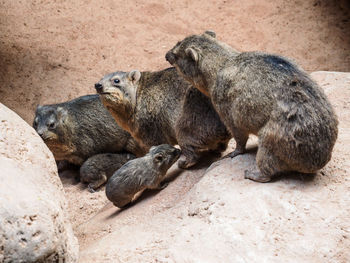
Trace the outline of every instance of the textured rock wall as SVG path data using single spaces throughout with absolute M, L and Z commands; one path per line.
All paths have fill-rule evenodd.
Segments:
M 57 173 L 56 165 L 52 154 L 34 130 L 16 114 L 0 103 L 0 222 L 0 262 L 76 262 L 78 258 L 78 244 L 65 213 L 66 206 L 63 188 Z

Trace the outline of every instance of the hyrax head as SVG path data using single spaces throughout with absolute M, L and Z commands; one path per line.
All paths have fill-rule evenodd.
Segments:
M 214 31 L 205 31 L 205 33 L 201 35 L 194 35 L 187 37 L 183 40 L 177 43 L 172 49 L 167 52 L 165 57 L 168 62 L 176 68 L 185 79 L 189 81 L 201 91 L 207 95 L 207 90 L 202 90 L 205 85 L 205 82 L 202 78 L 202 68 L 206 66 L 203 63 L 203 56 L 210 52 L 215 52 L 216 45 L 214 44 L 216 35 Z
M 68 113 L 66 109 L 60 106 L 48 105 L 41 106 L 39 105 L 36 110 L 35 117 L 33 123 L 33 127 L 44 141 L 46 143 L 50 143 L 61 142 L 64 137 L 65 131 L 66 122 Z
M 160 145 L 151 147 L 148 154 L 146 155 L 150 156 L 153 161 L 153 164 L 155 168 L 161 171 L 165 172 L 177 161 L 181 154 L 181 150 L 178 149 L 170 145 L 166 144 L 162 144 Z
M 136 103 L 136 94 L 139 81 L 141 77 L 141 73 L 137 69 L 129 72 L 123 72 L 119 71 L 105 75 L 99 82 L 95 84 L 95 88 L 97 92 L 100 96 L 102 101 L 106 106 L 110 106 L 113 108 L 117 108 L 122 106 L 127 107 L 133 108 Z

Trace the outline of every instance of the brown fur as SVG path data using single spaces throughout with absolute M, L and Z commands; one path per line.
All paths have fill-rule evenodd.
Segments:
M 128 162 L 119 169 L 113 175 L 108 181 L 106 187 L 106 197 L 116 206 L 121 208 L 135 200 L 136 194 L 145 190 L 146 189 L 163 189 L 167 184 L 161 185 L 167 171 L 178 159 L 181 153 L 181 151 L 170 145 L 164 144 L 161 145 L 151 147 L 150 152 L 143 157 L 132 160 Z
M 180 77 L 175 68 L 170 68 L 157 72 L 142 72 L 137 71 L 127 72 L 117 72 L 106 75 L 100 82 L 95 85 L 97 91 L 100 93 L 102 102 L 111 113 L 118 124 L 126 130 L 141 144 L 148 149 L 152 146 L 166 143 L 172 145 L 179 144 L 183 152 L 186 159 L 179 162 L 180 168 L 187 168 L 195 164 L 203 151 L 213 150 L 220 152 L 226 148 L 230 136 L 226 128 L 220 120 L 209 99 L 204 96 L 187 82 Z
M 65 160 L 76 165 L 82 165 L 85 160 L 96 154 L 109 152 L 112 153 L 124 151 L 130 152 L 138 156 L 142 156 L 145 152 L 131 136 L 117 125 L 111 115 L 102 104 L 98 95 L 88 95 L 77 98 L 73 100 L 57 104 L 38 106 L 34 120 L 33 127 L 42 138 L 52 152 L 57 161 L 61 161 Z
M 109 153 L 105 153 L 99 154 L 93 156 L 86 160 L 80 168 L 80 180 L 84 183 L 88 183 L 88 188 L 90 192 L 93 192 L 106 182 L 119 168 L 127 162 L 131 160 L 136 158 L 136 156 L 132 154 L 128 153 L 117 153 L 113 154 Z
M 231 157 L 244 153 L 247 140 L 249 134 L 259 135 L 259 147 L 256 159 L 260 172 L 246 172 L 246 178 L 262 182 L 267 182 L 275 175 L 285 172 L 294 171 L 305 173 L 313 173 L 325 166 L 331 157 L 332 150 L 337 137 L 337 119 L 332 107 L 321 88 L 300 68 L 292 62 L 284 57 L 258 52 L 238 52 L 215 39 L 215 33 L 209 32 L 202 35 L 189 36 L 179 43 L 166 54 L 166 59 L 189 81 L 199 90 L 210 98 L 220 117 L 235 138 L 237 146 Z

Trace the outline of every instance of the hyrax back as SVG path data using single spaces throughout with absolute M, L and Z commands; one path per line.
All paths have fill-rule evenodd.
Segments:
M 90 192 L 93 192 L 102 185 L 107 182 L 108 179 L 123 165 L 127 162 L 131 160 L 136 158 L 136 156 L 130 153 L 114 153 L 116 154 L 108 153 L 98 154 L 91 157 L 86 160 L 80 168 L 80 180 L 85 183 L 88 183 L 88 188 Z
M 166 54 L 166 59 L 188 80 L 198 89 L 210 98 L 220 117 L 231 132 L 237 143 L 236 149 L 231 155 L 232 157 L 245 151 L 245 146 L 250 133 L 258 135 L 259 139 L 259 148 L 257 154 L 257 162 L 260 172 L 245 173 L 247 178 L 261 182 L 267 182 L 275 175 L 283 172 L 294 171 L 305 173 L 313 173 L 322 168 L 330 160 L 333 147 L 337 137 L 337 118 L 330 104 L 321 88 L 301 69 L 288 59 L 275 55 L 258 52 L 237 52 L 216 40 L 213 31 L 202 35 L 195 35 L 185 38 Z
M 106 197 L 116 206 L 122 208 L 133 200 L 135 194 L 146 189 L 161 189 L 165 187 L 160 185 L 165 176 L 167 171 L 178 159 L 181 153 L 181 151 L 170 145 L 164 144 L 151 147 L 150 151 L 145 156 L 129 161 L 113 174 L 113 175 L 108 181 L 106 187 Z
M 81 165 L 89 157 L 99 153 L 112 153 L 124 151 L 130 152 L 136 155 L 143 155 L 143 151 L 129 133 L 125 131 L 116 124 L 113 118 L 101 103 L 98 95 L 86 95 L 64 103 L 40 106 L 37 107 L 35 116 L 33 126 L 52 152 L 57 161 L 65 160 L 76 165 Z
M 180 77 L 175 68 L 169 68 L 158 72 L 142 72 L 137 71 L 125 72 L 117 72 L 106 75 L 101 81 L 95 84 L 95 88 L 100 95 L 103 103 L 113 116 L 119 125 L 129 132 L 136 140 L 146 148 L 164 143 L 173 145 L 179 144 L 187 160 L 179 162 L 179 166 L 183 168 L 189 167 L 195 164 L 203 151 L 212 150 L 221 151 L 225 149 L 230 136 L 228 132 L 215 111 L 209 99 L 206 98 L 181 77 Z

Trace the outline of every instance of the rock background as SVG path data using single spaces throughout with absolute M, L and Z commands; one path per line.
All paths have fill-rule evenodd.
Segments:
M 203 32 L 208 29 L 215 30 L 218 38 L 239 50 L 245 51 L 260 50 L 279 54 L 293 58 L 308 72 L 321 70 L 350 72 L 350 33 L 350 2 L 346 0 L 247 0 L 243 1 L 227 0 L 212 1 L 194 0 L 161 1 L 149 0 L 131 0 L 127 2 L 120 0 L 81 0 L 69 1 L 65 0 L 47 1 L 38 0 L 26 1 L 0 0 L 0 101 L 20 115 L 26 122 L 32 122 L 37 104 L 49 104 L 70 100 L 78 96 L 95 93 L 94 83 L 107 73 L 118 70 L 127 71 L 137 69 L 143 71 L 158 70 L 171 66 L 165 61 L 164 54 L 186 35 Z
M 78 243 L 66 214 L 66 203 L 62 184 L 58 176 L 56 165 L 52 154 L 35 131 L 16 114 L 0 103 L 0 182 L 0 262 L 76 262 L 78 258 Z

